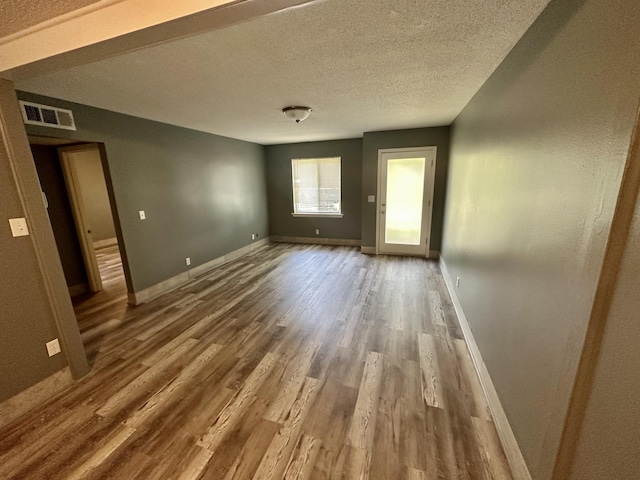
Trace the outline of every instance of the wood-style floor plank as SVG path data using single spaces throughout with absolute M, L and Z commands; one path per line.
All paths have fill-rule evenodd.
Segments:
M 382 381 L 384 355 L 374 352 L 369 352 L 366 362 L 358 397 L 353 415 L 349 437 L 349 444 L 357 448 L 370 450 L 372 446 L 375 432 L 377 408 L 379 399 L 379 392 Z
M 126 289 L 117 246 L 97 250 L 105 291 L 73 299 L 79 326 L 93 372 L 47 402 L 0 430 L 0 479 L 262 480 L 511 479 L 509 468 L 437 263 L 419 258 L 362 255 L 356 248 L 303 245 L 272 244 L 221 266 L 148 303 L 135 307 L 126 304 Z

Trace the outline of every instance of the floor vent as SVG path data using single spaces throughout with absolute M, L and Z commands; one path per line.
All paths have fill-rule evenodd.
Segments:
M 20 103 L 23 119 L 25 124 L 37 125 L 69 130 L 76 130 L 75 124 L 72 111 L 65 109 L 30 102 L 20 101 Z

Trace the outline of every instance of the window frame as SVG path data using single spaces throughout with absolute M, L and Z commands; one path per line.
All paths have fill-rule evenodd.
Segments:
M 342 155 L 331 155 L 333 156 L 313 157 L 301 157 L 291 158 L 291 168 L 292 202 L 293 212 L 290 214 L 294 217 L 310 217 L 333 218 L 343 218 L 344 216 L 342 201 Z M 318 161 L 325 159 L 338 159 L 339 163 L 340 185 L 340 212 L 296 212 L 295 189 L 295 178 L 294 171 L 295 173 L 294 165 L 296 161 L 303 160 L 314 160 Z

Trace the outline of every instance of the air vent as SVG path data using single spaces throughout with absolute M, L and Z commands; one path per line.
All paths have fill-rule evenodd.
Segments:
M 76 130 L 75 124 L 72 111 L 69 110 L 30 102 L 20 101 L 20 104 L 24 122 L 26 124 L 36 125 L 63 129 L 70 130 Z

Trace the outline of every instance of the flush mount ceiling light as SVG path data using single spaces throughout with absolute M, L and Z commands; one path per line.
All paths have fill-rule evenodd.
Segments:
M 288 118 L 298 123 L 303 121 L 308 118 L 312 111 L 312 109 L 308 107 L 302 106 L 290 106 L 282 109 L 284 115 Z

